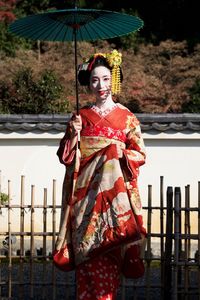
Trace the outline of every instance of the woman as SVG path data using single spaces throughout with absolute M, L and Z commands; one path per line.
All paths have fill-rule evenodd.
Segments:
M 145 152 L 138 119 L 127 108 L 113 101 L 112 95 L 120 92 L 122 78 L 121 63 L 121 54 L 115 50 L 108 54 L 99 53 L 92 56 L 87 62 L 80 66 L 78 76 L 80 84 L 89 86 L 96 98 L 96 102 L 81 109 L 79 115 L 74 115 L 67 126 L 66 134 L 61 141 L 58 154 L 60 160 L 66 167 L 66 174 L 63 186 L 63 196 L 61 226 L 56 246 L 58 252 L 65 244 L 65 254 L 70 260 L 74 259 L 74 263 L 76 267 L 77 291 L 77 299 L 108 300 L 116 299 L 117 291 L 120 281 L 120 274 L 131 277 L 135 270 L 130 268 L 131 263 L 139 257 L 139 245 L 146 233 L 142 223 L 141 204 L 137 184 L 137 179 L 139 172 L 139 167 L 145 163 Z M 78 142 L 79 131 L 81 138 Z

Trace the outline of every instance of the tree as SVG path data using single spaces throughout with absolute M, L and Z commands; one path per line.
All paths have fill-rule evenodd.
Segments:
M 26 113 L 30 114 L 47 113 L 53 113 L 61 111 L 61 110 L 65 111 L 69 108 L 66 99 L 61 100 L 62 91 L 62 87 L 54 71 L 45 69 L 39 76 L 34 76 L 32 68 L 21 68 L 15 75 L 11 83 L 0 81 L 0 113 Z
M 25 15 L 37 14 L 38 13 L 47 10 L 50 6 L 50 0 L 21 0 L 17 1 L 16 10 L 17 8 L 17 14 L 19 17 Z
M 6 23 L 7 24 L 13 21 L 16 17 L 13 11 L 14 9 L 16 4 L 16 0 L 1 0 L 0 3 L 0 22 Z
M 0 53 L 6 53 L 6 55 L 14 55 L 14 50 L 15 46 L 14 45 L 14 41 L 13 37 L 8 31 L 8 27 L 9 23 L 10 23 L 16 19 L 16 17 L 14 13 L 15 6 L 16 4 L 16 0 L 0 0 Z
M 182 110 L 183 112 L 196 113 L 200 113 L 200 79 L 197 79 L 195 83 L 189 90 L 190 100 L 182 105 Z

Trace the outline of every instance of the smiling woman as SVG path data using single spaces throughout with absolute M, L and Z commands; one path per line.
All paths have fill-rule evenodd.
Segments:
M 94 104 L 85 107 L 80 110 L 80 115 L 73 115 L 67 126 L 66 134 L 61 141 L 58 151 L 59 161 L 66 166 L 66 173 L 63 186 L 63 197 L 60 230 L 57 241 L 55 255 L 56 265 L 59 266 L 59 259 L 67 265 L 62 265 L 62 269 L 67 271 L 74 266 L 76 270 L 77 286 L 77 299 L 115 300 L 120 282 L 120 274 L 129 277 L 139 277 L 143 275 L 144 269 L 143 263 L 139 256 L 146 232 L 143 226 L 141 210 L 141 203 L 137 183 L 139 168 L 145 161 L 145 152 L 143 140 L 141 134 L 139 122 L 133 113 L 123 106 L 113 101 L 112 95 L 119 93 L 122 79 L 121 64 L 121 54 L 115 50 L 108 54 L 97 53 L 79 68 L 79 82 L 90 87 L 91 91 L 95 94 L 96 100 Z M 79 145 L 78 132 L 80 132 L 80 149 L 76 147 Z M 81 159 L 75 154 L 80 150 Z

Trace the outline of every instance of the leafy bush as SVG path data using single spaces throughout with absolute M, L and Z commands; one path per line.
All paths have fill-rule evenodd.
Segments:
M 6 24 L 2 23 L 0 23 L 0 50 L 1 54 L 4 53 L 6 55 L 10 56 L 14 56 L 15 54 L 15 44 L 13 38 L 13 37 L 8 31 L 8 26 Z
M 4 81 L 0 81 L 0 112 L 3 113 L 19 114 L 20 113 L 34 114 L 45 113 L 55 113 L 59 111 L 66 111 L 68 104 L 65 100 L 63 103 L 60 99 L 62 92 L 62 87 L 53 71 L 49 70 L 44 70 L 38 79 L 34 78 L 32 68 L 23 68 L 18 71 L 13 79 L 12 84 L 7 83 Z
M 197 79 L 194 85 L 189 89 L 190 101 L 183 104 L 182 106 L 182 110 L 183 112 L 194 113 L 200 113 L 200 79 Z
M 7 194 L 0 192 L 0 204 L 2 204 L 2 205 L 7 203 L 9 199 L 9 196 Z
M 16 53 L 16 50 L 20 48 L 23 49 L 30 49 L 33 47 L 34 43 L 34 42 L 31 41 L 26 39 L 15 36 L 11 33 L 10 33 L 8 29 L 8 25 L 0 22 L 0 54 L 6 56 L 14 57 Z
M 110 42 L 115 44 L 115 47 L 119 48 L 123 48 L 125 50 L 131 49 L 137 52 L 140 44 L 144 42 L 144 40 L 138 32 L 132 32 L 132 33 L 112 39 L 110 39 Z M 124 13 L 135 16 L 139 15 L 137 13 L 137 12 L 132 9 L 128 8 L 130 9 L 124 10 L 123 8 L 121 12 Z

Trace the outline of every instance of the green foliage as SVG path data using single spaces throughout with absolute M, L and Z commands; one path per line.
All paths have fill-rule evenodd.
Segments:
M 131 49 L 137 52 L 139 45 L 142 41 L 142 40 L 139 36 L 137 32 L 135 33 L 133 33 L 120 37 L 110 40 L 110 42 L 114 42 L 115 43 L 117 48 L 122 48 L 126 50 Z
M 66 111 L 68 104 L 65 100 L 65 102 L 60 101 L 60 97 L 62 93 L 62 87 L 53 71 L 49 70 L 44 70 L 40 77 L 37 79 L 34 78 L 32 68 L 23 68 L 18 71 L 13 79 L 12 84 L 9 84 L 4 81 L 0 81 L 0 112 L 3 113 L 19 114 L 20 113 L 34 114 L 45 113 L 55 113 L 59 111 Z
M 33 43 L 30 41 L 26 39 L 20 38 L 15 36 L 11 33 L 8 30 L 8 25 L 5 23 L 1 23 L 0 21 L 0 55 L 3 56 L 7 56 L 14 57 L 16 53 L 16 50 L 20 48 L 23 49 L 29 49 L 31 48 Z
M 197 79 L 195 83 L 189 90 L 190 101 L 183 104 L 182 109 L 183 112 L 194 113 L 200 113 L 200 79 Z
M 125 104 L 127 108 L 131 111 L 135 113 L 141 113 L 142 111 L 142 109 L 140 105 L 139 101 L 138 101 L 135 99 L 131 99 Z
M 0 114 L 5 114 L 9 112 L 8 107 L 7 107 L 10 95 L 10 89 L 9 84 L 2 80 L 0 82 Z
M 9 196 L 7 194 L 0 192 L 0 204 L 4 205 L 5 204 L 8 202 L 9 198 Z
M 50 7 L 55 7 L 57 9 L 63 9 L 74 8 L 75 6 L 74 2 L 75 2 L 74 0 L 51 0 L 49 1 Z M 85 0 L 78 0 L 80 1 L 76 1 L 76 6 L 80 8 L 81 6 L 81 8 L 85 6 Z
M 15 51 L 19 48 L 30 48 L 30 42 L 24 39 L 16 37 L 16 36 L 9 32 L 8 27 L 11 22 L 15 20 L 16 17 L 15 12 L 15 1 L 13 0 L 6 1 L 4 0 L 5 1 L 0 1 L 0 55 L 3 56 L 11 56 L 11 57 L 15 56 Z
M 122 36 L 112 39 L 110 39 L 110 42 L 115 44 L 117 48 L 122 48 L 126 50 L 131 49 L 135 51 L 135 53 L 138 49 L 139 44 L 140 44 L 145 41 L 144 40 L 140 35 L 141 34 L 137 32 L 133 32 L 126 35 Z M 138 13 L 132 9 L 129 9 L 125 10 L 123 8 L 121 12 L 127 14 L 135 16 L 139 15 L 138 14 Z
M 1 54 L 5 54 L 9 56 L 14 56 L 15 52 L 15 44 L 14 40 L 13 35 L 8 32 L 8 26 L 6 24 L 2 23 L 0 23 L 0 52 Z
M 48 9 L 50 5 L 50 0 L 24 0 L 22 1 L 18 1 L 16 7 L 16 15 L 19 17 L 26 15 L 36 14 L 40 12 L 44 11 Z

